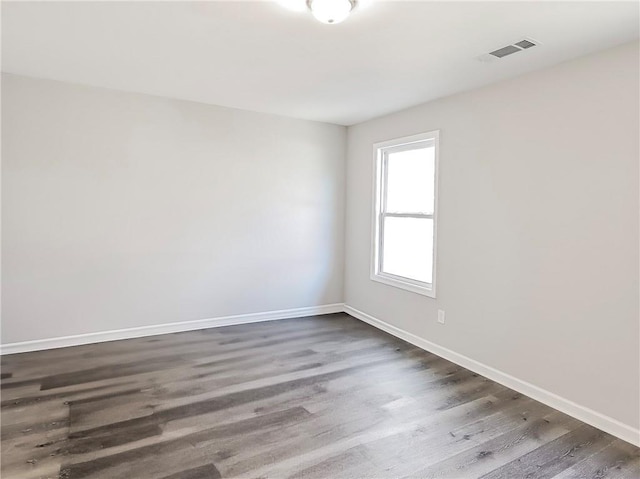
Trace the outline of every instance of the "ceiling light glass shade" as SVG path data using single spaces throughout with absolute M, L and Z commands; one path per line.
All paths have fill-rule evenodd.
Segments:
M 355 3 L 355 0 L 308 0 L 307 3 L 314 17 L 322 23 L 331 24 L 339 23 L 348 17 Z

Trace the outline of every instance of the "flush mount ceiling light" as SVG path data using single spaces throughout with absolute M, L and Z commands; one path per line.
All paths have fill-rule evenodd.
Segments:
M 315 18 L 322 23 L 331 24 L 336 24 L 345 20 L 356 5 L 356 0 L 307 0 L 306 2 L 308 7 Z

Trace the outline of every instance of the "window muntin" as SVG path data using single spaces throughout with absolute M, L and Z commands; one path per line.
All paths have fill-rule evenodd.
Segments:
M 376 163 L 375 201 L 372 270 L 371 279 L 430 296 L 435 297 L 435 256 L 438 131 L 378 144 L 374 146 Z

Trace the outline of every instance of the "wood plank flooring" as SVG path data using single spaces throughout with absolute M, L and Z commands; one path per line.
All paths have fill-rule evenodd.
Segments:
M 2 357 L 1 438 L 3 478 L 114 478 L 137 479 L 287 478 L 474 478 L 497 479 L 640 478 L 640 454 L 637 448 L 445 360 L 417 348 L 343 314 L 251 324 L 6 356 Z

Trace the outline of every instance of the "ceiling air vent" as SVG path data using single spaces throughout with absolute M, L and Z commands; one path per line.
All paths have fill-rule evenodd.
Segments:
M 498 58 L 502 58 L 517 52 L 521 51 L 522 50 L 514 45 L 510 45 L 499 49 L 489 53 L 492 55 Z
M 495 57 L 500 58 L 519 52 L 523 50 L 528 49 L 537 45 L 537 42 L 533 41 L 529 39 L 524 39 L 511 45 L 506 46 L 491 52 L 488 54 Z
M 521 48 L 522 49 L 527 49 L 537 45 L 536 44 L 536 43 L 526 39 L 523 40 L 518 42 L 514 44 L 516 46 Z
M 537 41 L 527 38 L 509 45 L 508 45 L 493 51 L 487 54 L 481 55 L 478 59 L 481 61 L 486 62 L 494 60 L 497 58 L 500 59 L 513 54 L 533 47 L 539 45 Z

